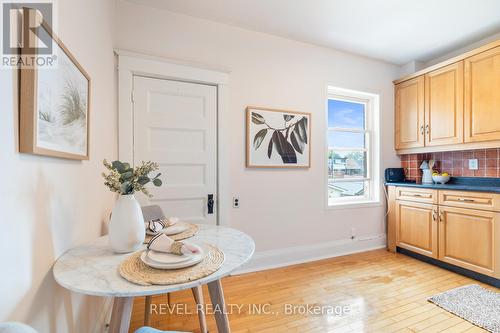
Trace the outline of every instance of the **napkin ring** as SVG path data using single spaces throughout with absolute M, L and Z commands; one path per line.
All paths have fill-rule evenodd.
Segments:
M 184 246 L 183 242 L 174 241 L 171 246 L 170 251 L 172 254 L 183 255 L 182 250 L 183 244 Z

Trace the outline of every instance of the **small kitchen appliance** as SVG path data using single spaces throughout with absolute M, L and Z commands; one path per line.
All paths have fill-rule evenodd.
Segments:
M 404 168 L 387 168 L 385 171 L 385 180 L 387 183 L 404 182 L 406 181 L 405 172 L 404 173 Z

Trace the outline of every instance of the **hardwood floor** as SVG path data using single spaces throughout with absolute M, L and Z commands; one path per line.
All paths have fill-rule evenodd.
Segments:
M 486 332 L 472 324 L 428 302 L 427 298 L 436 293 L 467 284 L 477 283 L 493 290 L 497 289 L 468 278 L 400 254 L 395 254 L 382 250 L 377 250 L 277 269 L 230 277 L 223 280 L 223 286 L 230 313 L 229 318 L 233 332 L 430 332 Z M 152 327 L 162 329 L 200 332 L 195 305 L 191 290 L 171 294 L 171 309 L 188 314 L 159 314 L 161 303 L 166 313 L 167 296 L 153 297 Z M 142 325 L 144 314 L 144 298 L 137 298 L 134 304 L 130 333 Z M 314 305 L 324 314 L 310 314 L 304 313 L 286 314 L 291 305 Z M 209 332 L 216 332 L 213 314 L 207 314 Z M 205 285 L 204 290 L 205 302 L 209 302 L 208 292 Z M 261 309 L 261 314 L 251 311 Z

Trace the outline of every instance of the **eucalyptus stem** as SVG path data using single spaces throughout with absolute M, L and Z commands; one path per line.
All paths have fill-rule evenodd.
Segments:
M 283 131 L 288 129 L 296 125 L 299 121 L 296 121 L 296 122 L 285 127 L 280 129 L 274 128 L 267 124 L 267 122 L 264 122 L 264 123 L 269 129 L 282 132 Z

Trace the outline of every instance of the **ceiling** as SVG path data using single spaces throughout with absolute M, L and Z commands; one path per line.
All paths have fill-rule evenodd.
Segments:
M 133 0 L 133 2 L 252 30 L 346 51 L 401 65 L 414 60 L 425 62 L 500 31 L 500 0 L 308 0 Z

